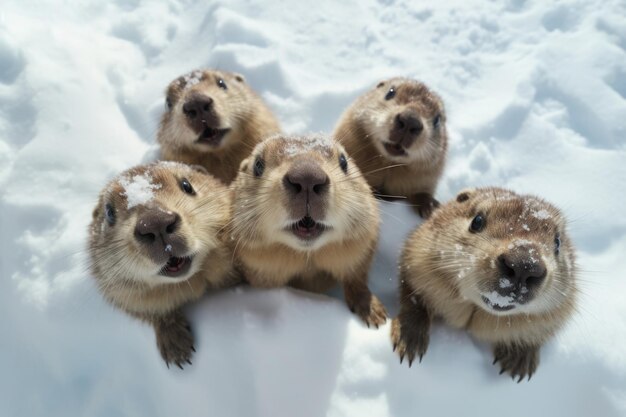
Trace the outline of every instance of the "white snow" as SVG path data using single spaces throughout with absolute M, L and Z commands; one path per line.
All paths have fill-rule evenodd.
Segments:
M 328 152 L 333 148 L 333 143 L 329 136 L 318 134 L 314 134 L 306 137 L 299 137 L 287 138 L 287 143 L 282 152 L 287 156 L 292 157 L 296 155 L 308 152 L 312 150 L 315 150 L 323 152 Z
M 512 305 L 514 301 L 514 295 L 506 296 L 502 295 L 496 291 L 492 291 L 488 293 L 482 293 L 481 295 L 485 297 L 492 305 L 497 305 L 501 307 L 504 307 Z
M 551 214 L 545 209 L 542 209 L 534 211 L 533 210 L 532 214 L 535 218 L 543 220 L 551 218 Z
M 626 215 L 626 138 L 626 4 L 620 0 L 506 1 L 464 0 L 413 2 L 402 0 L 360 0 L 284 3 L 276 0 L 186 1 L 139 2 L 131 1 L 36 2 L 5 0 L 0 10 L 0 365 L 0 416 L 325 416 L 438 416 L 453 415 L 508 416 L 626 416 Z M 445 99 L 451 152 L 437 194 L 441 201 L 452 199 L 462 188 L 495 185 L 541 196 L 564 210 L 572 240 L 578 246 L 581 281 L 580 309 L 570 324 L 542 349 L 539 370 L 530 382 L 515 384 L 491 366 L 490 347 L 474 341 L 465 333 L 434 323 L 429 350 L 421 363 L 408 368 L 391 350 L 388 324 L 377 330 L 367 328 L 347 310 L 338 290 L 326 297 L 286 289 L 262 291 L 245 288 L 213 294 L 187 309 L 197 340 L 193 365 L 182 371 L 164 367 L 151 328 L 111 308 L 101 299 L 85 266 L 87 229 L 98 193 L 108 180 L 131 166 L 153 158 L 157 121 L 164 108 L 164 90 L 170 81 L 206 65 L 237 72 L 274 108 L 287 133 L 331 132 L 343 108 L 382 79 L 398 75 L 419 78 Z M 370 275 L 370 286 L 393 314 L 397 313 L 397 258 L 403 239 L 420 221 L 403 202 L 382 203 L 383 221 L 381 239 Z
M 143 205 L 154 199 L 154 191 L 161 188 L 161 184 L 154 184 L 150 175 L 146 173 L 139 175 L 125 176 L 119 179 L 119 183 L 123 187 L 124 191 L 119 194 L 127 198 L 127 209 L 130 209 L 138 205 Z
M 508 288 L 512 286 L 512 284 L 509 279 L 503 277 L 499 279 L 499 284 L 500 288 Z
M 180 80 L 179 83 L 183 85 L 185 89 L 190 88 L 195 85 L 197 84 L 201 81 L 203 73 L 199 70 L 195 70 L 183 76 L 183 80 Z

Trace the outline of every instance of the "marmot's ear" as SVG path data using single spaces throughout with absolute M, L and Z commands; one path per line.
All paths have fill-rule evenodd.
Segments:
M 379 88 L 385 85 L 385 81 L 381 81 L 377 84 L 376 88 Z
M 469 200 L 472 196 L 475 190 L 475 188 L 468 188 L 463 190 L 457 195 L 456 200 L 458 202 L 464 202 Z
M 195 171 L 205 175 L 210 175 L 206 168 L 200 165 L 189 165 L 190 168 Z
M 239 82 L 245 83 L 245 77 L 242 75 L 238 73 L 234 73 L 234 78 Z
M 248 169 L 249 163 L 249 159 L 251 158 L 245 158 L 241 163 L 239 169 L 241 171 L 247 171 Z

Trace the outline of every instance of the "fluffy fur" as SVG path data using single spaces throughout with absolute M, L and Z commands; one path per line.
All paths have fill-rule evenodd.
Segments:
M 322 136 L 294 137 L 273 136 L 257 146 L 250 157 L 243 161 L 239 175 L 234 184 L 232 236 L 236 246 L 235 253 L 248 281 L 254 286 L 271 287 L 290 285 L 309 290 L 320 291 L 337 282 L 343 285 L 346 301 L 350 309 L 358 314 L 367 324 L 380 325 L 386 320 L 386 311 L 380 302 L 367 287 L 368 273 L 378 237 L 379 217 L 377 204 L 354 161 L 348 157 L 342 146 L 330 138 Z M 316 222 L 324 225 L 325 231 L 313 241 L 303 241 L 292 233 L 291 226 L 300 219 L 292 217 L 290 209 L 293 203 L 285 189 L 284 180 L 286 174 L 297 161 L 306 161 L 317 164 L 328 175 L 329 183 L 324 202 L 325 215 Z M 341 169 L 340 159 L 342 155 L 347 159 L 346 173 Z M 254 174 L 260 163 L 264 168 L 262 175 Z
M 451 326 L 466 329 L 477 339 L 491 343 L 494 349 L 494 363 L 500 361 L 503 372 L 507 371 L 519 380 L 534 373 L 539 361 L 539 349 L 566 321 L 574 311 L 577 295 L 575 251 L 566 231 L 566 222 L 558 209 L 542 199 L 497 188 L 485 188 L 461 192 L 455 200 L 436 210 L 431 218 L 412 233 L 405 244 L 400 263 L 400 277 L 401 311 L 392 324 L 392 341 L 402 360 L 406 354 L 410 364 L 416 356 L 421 360 L 427 348 L 430 324 L 433 317 L 440 317 Z M 535 288 L 522 288 L 519 302 L 505 296 L 510 284 L 497 265 L 499 255 L 512 250 L 521 250 L 530 262 L 545 265 L 545 277 Z M 479 213 L 486 221 L 484 229 L 478 232 L 470 230 L 472 222 Z M 504 291 L 505 297 L 493 298 L 498 291 Z
M 180 310 L 181 306 L 200 297 L 208 288 L 218 288 L 233 284 L 237 279 L 231 264 L 232 252 L 224 241 L 224 229 L 230 218 L 230 202 L 227 188 L 201 168 L 195 168 L 172 162 L 160 162 L 129 169 L 110 182 L 101 193 L 94 211 L 90 229 L 89 248 L 91 271 L 104 298 L 116 307 L 135 317 L 145 320 L 154 326 L 160 351 L 166 363 L 172 362 L 178 365 L 189 361 L 194 346 L 189 325 Z M 192 257 L 190 269 L 186 274 L 176 277 L 163 276 L 161 272 L 165 263 L 157 263 L 136 236 L 136 227 L 140 214 L 149 208 L 180 215 L 180 223 L 174 234 L 184 248 L 184 252 L 172 255 Z M 183 178 L 193 186 L 194 195 L 187 194 L 180 188 Z
M 162 159 L 203 166 L 211 174 L 227 185 L 235 178 L 240 163 L 262 139 L 280 131 L 279 123 L 271 111 L 258 95 L 248 86 L 241 74 L 212 70 L 197 70 L 180 77 L 171 82 L 166 91 L 166 110 L 162 116 L 157 138 L 161 148 Z M 197 141 L 201 132 L 196 130 L 191 126 L 183 108 L 188 99 L 196 94 L 211 97 L 213 120 L 204 122 L 216 129 L 229 129 L 218 145 L 210 145 Z
M 423 83 L 405 78 L 394 78 L 380 82 L 377 86 L 360 97 L 343 113 L 333 135 L 341 142 L 360 168 L 369 184 L 380 196 L 389 198 L 406 197 L 422 217 L 428 217 L 438 203 L 433 197 L 444 167 L 447 151 L 446 115 L 443 101 Z M 390 154 L 384 145 L 389 143 L 396 116 L 404 112 L 409 112 L 419 119 L 423 127 L 417 138 L 406 150 L 406 154 L 401 156 Z M 394 94 L 392 98 L 386 99 L 392 90 Z

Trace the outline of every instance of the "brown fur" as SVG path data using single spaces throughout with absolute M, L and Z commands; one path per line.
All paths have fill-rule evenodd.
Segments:
M 368 273 L 378 237 L 379 217 L 377 204 L 359 170 L 351 159 L 347 158 L 347 174 L 339 166 L 340 155 L 345 153 L 342 147 L 332 139 L 323 137 L 296 137 L 274 136 L 257 146 L 250 157 L 243 162 L 234 187 L 232 235 L 236 245 L 235 254 L 250 284 L 261 287 L 277 287 L 289 284 L 304 289 L 322 291 L 328 286 L 338 282 L 343 285 L 346 301 L 351 310 L 357 313 L 367 324 L 380 325 L 387 319 L 385 309 L 376 297 L 372 295 L 367 285 Z M 283 185 L 283 178 L 295 161 L 303 159 L 317 162 L 331 179 L 326 202 L 326 217 L 322 220 L 332 226 L 332 230 L 324 232 L 315 242 L 306 247 L 284 226 L 294 220 L 289 215 L 290 201 Z M 258 177 L 254 175 L 254 167 L 261 159 L 265 167 L 262 175 Z
M 116 307 L 133 316 L 148 322 L 154 326 L 160 351 L 167 364 L 171 362 L 181 366 L 183 362 L 188 362 L 193 348 L 193 340 L 188 323 L 180 311 L 181 306 L 200 297 L 209 288 L 220 288 L 236 282 L 236 276 L 231 265 L 232 252 L 224 242 L 224 229 L 230 217 L 230 202 L 227 188 L 201 168 L 196 169 L 179 163 L 161 162 L 132 168 L 121 174 L 105 187 L 93 212 L 93 218 L 90 228 L 89 250 L 91 270 L 100 291 L 106 300 Z M 157 275 L 162 264 L 156 264 L 134 236 L 138 213 L 146 207 L 158 207 L 178 213 L 181 218 L 180 228 L 175 233 L 185 241 L 188 252 L 179 256 L 194 254 L 191 269 L 186 277 L 172 278 Z M 136 182 L 138 178 L 148 178 L 153 185 L 153 199 L 128 208 L 129 200 L 128 182 Z M 195 195 L 187 195 L 181 189 L 180 182 L 185 177 L 194 187 Z M 115 221 L 111 225 L 107 219 L 106 212 L 107 204 L 115 211 Z
M 507 371 L 519 380 L 534 373 L 539 361 L 539 349 L 566 321 L 574 311 L 577 292 L 574 248 L 565 230 L 566 224 L 559 210 L 545 201 L 531 196 L 522 196 L 496 187 L 461 192 L 456 200 L 448 203 L 435 211 L 430 219 L 413 232 L 406 242 L 400 261 L 401 286 L 400 291 L 401 311 L 392 324 L 392 340 L 401 357 L 408 356 L 409 364 L 417 356 L 421 359 L 428 345 L 428 332 L 432 316 L 442 317 L 450 326 L 467 329 L 476 338 L 493 344 L 495 360 L 501 362 L 502 372 Z M 520 242 L 535 242 L 539 257 L 547 266 L 547 275 L 539 287 L 533 290 L 533 298 L 507 312 L 495 312 L 481 299 L 481 295 L 493 290 L 502 276 L 493 261 L 502 253 L 516 246 Z M 480 213 L 486 217 L 486 225 L 483 231 L 473 233 L 468 230 L 475 216 Z M 555 251 L 557 232 L 560 237 L 560 252 Z
M 421 82 L 404 78 L 394 78 L 379 83 L 377 87 L 367 92 L 356 100 L 342 115 L 334 133 L 335 137 L 341 142 L 360 168 L 369 184 L 377 193 L 387 197 L 406 197 L 422 217 L 427 217 L 438 204 L 433 195 L 444 168 L 447 150 L 447 133 L 445 125 L 446 116 L 443 102 L 440 97 L 431 91 Z M 382 143 L 387 141 L 396 115 L 408 109 L 415 112 L 422 121 L 424 128 L 417 140 L 409 148 L 409 155 L 401 157 L 391 155 L 382 147 Z M 393 98 L 386 101 L 385 97 L 391 87 L 397 92 Z M 433 122 L 436 115 L 440 115 L 440 126 L 435 128 Z
M 165 160 L 177 161 L 205 167 L 208 172 L 226 184 L 232 182 L 236 175 L 240 162 L 249 155 L 254 146 L 264 138 L 280 131 L 279 123 L 271 111 L 258 95 L 246 84 L 244 78 L 238 74 L 213 70 L 197 70 L 178 78 L 171 82 L 166 91 L 166 99 L 169 109 L 162 115 L 157 139 L 161 147 L 161 158 Z M 220 120 L 218 128 L 231 128 L 230 132 L 224 137 L 220 145 L 216 147 L 195 143 L 199 133 L 191 129 L 187 123 L 182 107 L 188 97 L 195 93 L 210 96 L 213 100 L 216 115 Z M 216 83 L 221 79 L 227 84 L 227 91 L 220 88 Z M 196 79 L 200 81 L 194 85 Z

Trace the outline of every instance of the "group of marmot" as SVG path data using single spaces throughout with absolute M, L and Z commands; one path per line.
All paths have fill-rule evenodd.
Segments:
M 379 327 L 388 317 L 384 306 L 368 288 L 368 273 L 378 239 L 380 218 L 377 198 L 404 198 L 426 221 L 408 237 L 399 261 L 400 312 L 391 325 L 392 348 L 411 365 L 415 358 L 421 359 L 428 347 L 431 320 L 436 317 L 493 345 L 495 362 L 519 380 L 534 373 L 538 363 L 540 346 L 559 329 L 573 312 L 577 293 L 574 249 L 566 231 L 566 222 L 558 209 L 541 199 L 498 188 L 463 189 L 453 201 L 440 206 L 433 194 L 443 171 L 447 149 L 446 116 L 442 99 L 421 82 L 405 78 L 385 80 L 356 100 L 340 118 L 333 135 L 283 135 L 275 116 L 239 74 L 201 69 L 175 79 L 166 89 L 166 107 L 158 134 L 162 161 L 135 167 L 120 174 L 105 187 L 94 210 L 89 239 L 91 269 L 101 292 L 111 304 L 153 325 L 159 350 L 168 365 L 189 363 L 194 349 L 191 329 L 180 308 L 208 291 L 244 283 L 256 287 L 274 288 L 287 285 L 319 293 L 340 282 L 347 306 L 369 326 Z

